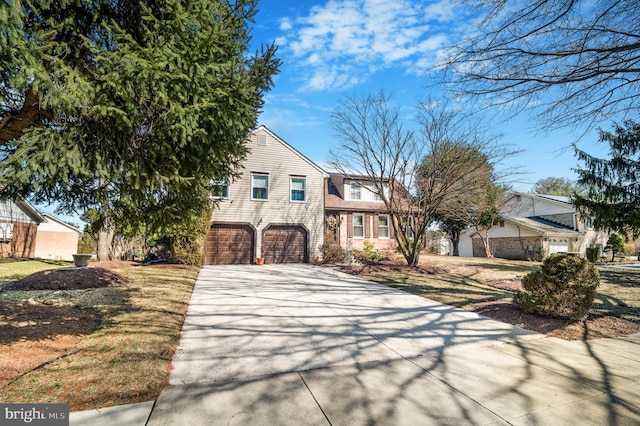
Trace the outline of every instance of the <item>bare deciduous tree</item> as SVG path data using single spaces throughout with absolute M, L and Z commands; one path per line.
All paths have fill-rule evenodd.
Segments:
M 391 105 L 391 97 L 381 91 L 377 96 L 348 96 L 333 113 L 335 132 L 340 142 L 339 148 L 332 153 L 332 164 L 338 171 L 355 180 L 364 177 L 383 202 L 390 216 L 399 250 L 409 265 L 414 267 L 418 264 L 423 238 L 440 207 L 451 200 L 477 190 L 483 179 L 478 179 L 487 164 L 501 159 L 501 154 L 506 152 L 495 138 L 483 138 L 477 127 L 462 118 L 460 112 L 450 108 L 446 102 L 427 101 L 417 107 L 418 133 L 405 128 L 399 117 L 399 111 Z M 470 157 L 480 152 L 487 161 L 469 164 Z
M 636 114 L 640 100 L 640 2 L 612 0 L 593 1 L 569 0 L 533 0 L 524 2 L 513 0 L 472 0 L 461 3 L 468 10 L 472 7 L 483 19 L 478 22 L 478 33 L 451 48 L 443 63 L 445 81 L 456 91 L 488 105 L 515 108 L 515 112 L 536 107 L 545 124 L 551 127 L 580 126 L 587 129 L 597 125 L 603 118 L 620 115 Z

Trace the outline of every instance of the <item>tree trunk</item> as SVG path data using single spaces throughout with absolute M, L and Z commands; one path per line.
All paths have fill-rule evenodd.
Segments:
M 110 250 L 114 235 L 112 230 L 103 229 L 99 231 L 98 235 L 97 250 L 97 257 L 98 261 L 106 261 L 110 260 Z
M 452 255 L 455 256 L 459 256 L 459 250 L 460 232 L 455 231 L 457 232 L 452 232 L 450 236 L 451 237 L 452 247 Z
M 482 236 L 482 234 L 479 234 L 482 242 L 484 251 L 485 257 L 489 258 L 493 258 L 494 257 L 490 250 L 489 240 L 489 236 Z

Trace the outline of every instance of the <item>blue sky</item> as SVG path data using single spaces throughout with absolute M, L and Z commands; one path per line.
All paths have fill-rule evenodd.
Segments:
M 304 1 L 262 0 L 258 6 L 259 11 L 253 31 L 255 49 L 261 44 L 275 42 L 279 47 L 278 56 L 283 62 L 280 73 L 275 79 L 275 88 L 266 95 L 266 104 L 259 121 L 313 161 L 321 165 L 329 159 L 329 151 L 339 145 L 331 130 L 331 112 L 346 94 L 374 94 L 382 89 L 393 95 L 393 100 L 410 123 L 415 104 L 431 95 L 441 95 L 426 73 L 436 65 L 445 48 L 474 31 L 475 18 L 459 10 L 454 10 L 451 1 L 325 0 Z M 576 158 L 569 147 L 579 134 L 568 131 L 538 132 L 544 126 L 523 114 L 504 122 L 491 122 L 492 130 L 503 135 L 502 142 L 525 151 L 509 160 L 512 166 L 521 166 L 527 174 L 521 175 L 511 182 L 516 190 L 528 192 L 537 180 L 547 177 L 563 177 L 575 179 Z M 597 154 L 596 136 L 593 132 L 579 142 L 579 147 Z
M 279 47 L 278 56 L 283 62 L 280 73 L 275 77 L 275 86 L 265 97 L 266 103 L 259 121 L 307 157 L 322 166 L 329 158 L 329 151 L 337 147 L 338 141 L 333 137 L 331 127 L 331 112 L 346 94 L 374 94 L 382 90 L 393 95 L 393 100 L 409 124 L 412 120 L 415 104 L 431 95 L 442 95 L 425 74 L 436 65 L 445 48 L 474 31 L 475 18 L 462 11 L 452 9 L 452 1 L 402 0 L 261 0 L 252 30 L 254 52 L 262 44 L 276 43 Z M 528 174 L 520 175 L 510 182 L 517 191 L 529 191 L 537 180 L 547 177 L 576 178 L 572 169 L 578 164 L 569 146 L 578 135 L 568 131 L 557 131 L 549 133 L 535 132 L 545 127 L 524 114 L 504 122 L 491 121 L 492 130 L 503 135 L 502 142 L 525 151 L 509 160 L 512 166 L 520 166 Z M 580 147 L 595 154 L 603 155 L 593 132 L 579 143 Z M 60 216 L 64 220 L 80 223 L 76 217 Z M 41 210 L 53 213 L 54 207 L 38 206 Z M 473 112 L 474 105 L 462 106 Z

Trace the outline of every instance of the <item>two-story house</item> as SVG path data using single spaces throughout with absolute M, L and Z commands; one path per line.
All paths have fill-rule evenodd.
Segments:
M 594 230 L 589 217 L 583 217 L 578 213 L 569 197 L 522 193 L 515 193 L 506 202 L 501 211 L 503 221 L 488 230 L 480 230 L 488 235 L 492 254 L 497 257 L 516 259 L 534 259 L 542 250 L 546 255 L 557 253 L 579 253 L 581 257 L 585 257 L 587 247 L 599 247 L 601 254 L 609 235 L 607 232 Z M 467 230 L 460 238 L 460 256 L 485 256 L 479 235 L 473 230 Z
M 212 214 L 211 225 L 205 240 L 204 255 L 204 264 L 249 264 L 261 259 L 266 263 L 294 263 L 307 262 L 315 256 L 319 245 L 323 244 L 324 232 L 324 212 L 325 180 L 328 176 L 324 171 L 264 126 L 260 126 L 249 134 L 246 142 L 249 152 L 244 162 L 240 178 L 235 181 L 218 182 L 214 195 L 218 200 Z
M 346 176 L 342 174 L 332 173 L 327 180 L 325 191 L 325 223 L 326 227 L 325 240 L 336 243 L 343 247 L 362 248 L 364 241 L 370 241 L 377 249 L 394 249 L 396 245 L 390 216 L 386 211 L 385 204 L 378 195 L 371 180 L 364 176 Z

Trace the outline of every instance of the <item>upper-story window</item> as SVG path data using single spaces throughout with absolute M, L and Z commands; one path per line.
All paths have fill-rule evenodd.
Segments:
M 269 178 L 268 174 L 252 174 L 252 189 L 251 200 L 268 200 Z
M 361 200 L 362 198 L 362 186 L 358 183 L 353 181 L 350 185 L 350 199 L 353 200 Z
M 227 177 L 226 179 L 216 180 L 212 181 L 212 188 L 211 197 L 218 199 L 229 199 L 229 180 Z
M 588 216 L 584 216 L 583 219 L 584 230 L 585 229 L 592 229 L 593 227 L 593 223 L 592 218 Z
M 291 177 L 290 182 L 291 193 L 290 194 L 290 200 L 293 202 L 306 202 L 306 177 Z

